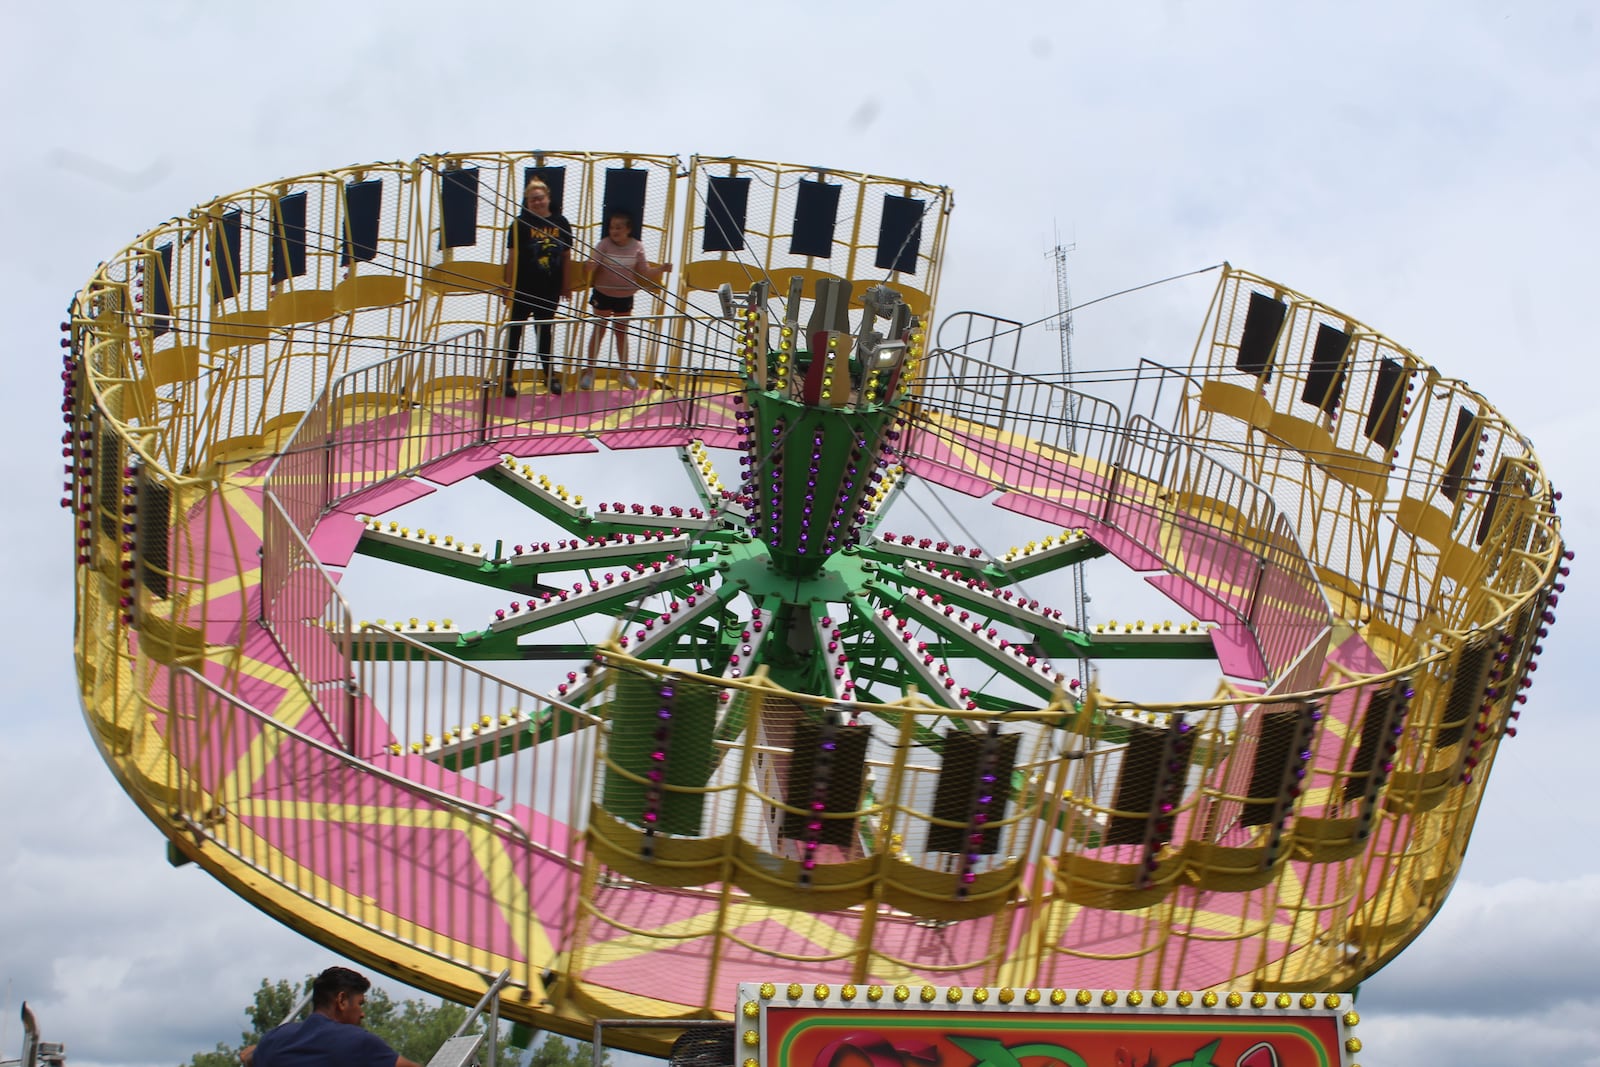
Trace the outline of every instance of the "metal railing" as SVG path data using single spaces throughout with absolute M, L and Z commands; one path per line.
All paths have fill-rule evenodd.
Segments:
M 978 478 L 1007 492 L 1063 508 L 1066 519 L 1105 524 L 1125 535 L 1162 567 L 1189 578 L 1253 633 L 1269 678 L 1275 681 L 1315 643 L 1332 618 L 1306 554 L 1270 494 L 1232 466 L 1141 414 L 1126 418 L 1109 402 L 951 351 L 931 352 L 920 386 L 918 412 L 903 455 L 916 463 L 963 473 L 979 468 Z
M 360 690 L 386 712 L 386 721 L 395 738 L 393 755 L 416 754 L 475 783 L 496 799 L 497 810 L 527 810 L 569 826 L 580 822 L 592 792 L 593 730 L 602 721 L 590 713 L 513 683 L 396 630 L 368 624 L 359 635 L 372 651 L 357 669 Z M 553 824 L 545 821 L 540 828 L 527 828 L 537 846 L 559 857 L 570 856 L 568 843 L 550 836 Z
M 161 712 L 163 735 L 178 782 L 176 811 L 188 829 L 270 879 L 348 921 L 401 942 L 438 959 L 480 969 L 487 965 L 486 934 L 512 919 L 491 899 L 459 900 L 429 891 L 425 883 L 436 875 L 420 868 L 407 839 L 381 833 L 385 810 L 427 820 L 437 828 L 487 833 L 517 851 L 533 846 L 528 827 L 512 814 L 449 791 L 445 775 L 427 784 L 412 766 L 386 767 L 382 761 L 350 754 L 246 703 L 195 672 L 183 667 L 169 673 L 167 706 Z M 378 911 L 361 885 L 368 878 L 413 886 L 413 909 L 404 917 Z M 549 961 L 524 959 L 519 978 L 536 978 Z M 269 839 L 255 830 L 258 822 L 277 823 L 288 830 Z M 345 876 L 358 869 L 360 879 Z M 525 909 L 521 921 L 533 921 Z

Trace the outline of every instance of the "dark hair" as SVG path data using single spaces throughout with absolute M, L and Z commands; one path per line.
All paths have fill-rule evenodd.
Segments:
M 635 223 L 633 213 L 623 208 L 614 208 L 606 212 L 606 224 L 608 228 L 611 222 L 615 219 L 620 217 L 626 221 L 631 231 Z
M 326 969 L 314 979 L 312 990 L 313 994 L 312 1007 L 316 1010 L 331 1006 L 339 993 L 364 994 L 372 987 L 370 981 L 358 972 L 345 967 L 334 966 Z

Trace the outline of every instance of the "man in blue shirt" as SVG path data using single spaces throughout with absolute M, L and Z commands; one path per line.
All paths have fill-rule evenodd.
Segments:
M 305 1020 L 281 1025 L 263 1036 L 258 1044 L 241 1050 L 240 1058 L 245 1067 L 421 1067 L 413 1061 L 397 1054 L 385 1041 L 363 1028 L 365 995 L 371 984 L 364 976 L 348 968 L 334 966 L 321 973 L 313 982 L 312 1013 Z

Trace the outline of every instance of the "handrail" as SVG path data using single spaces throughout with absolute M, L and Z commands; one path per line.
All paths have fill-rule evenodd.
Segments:
M 1048 396 L 1060 393 L 1064 412 L 1089 404 L 1092 414 L 1068 426 L 1073 438 L 1064 444 L 1114 469 L 1113 479 L 1103 486 L 1082 486 L 1079 490 L 1099 499 L 1103 519 L 1144 549 L 1173 567 L 1174 561 L 1161 538 L 1117 522 L 1110 513 L 1117 502 L 1141 503 L 1121 492 L 1123 475 L 1135 474 L 1170 488 L 1173 480 L 1167 468 L 1175 458 L 1181 458 L 1183 478 L 1195 478 L 1197 462 L 1207 464 L 1207 479 L 1225 476 L 1235 486 L 1224 501 L 1251 519 L 1246 528 L 1227 522 L 1220 528 L 1257 561 L 1258 581 L 1249 589 L 1244 602 L 1222 597 L 1223 605 L 1254 635 L 1264 663 L 1274 679 L 1318 638 L 1310 636 L 1295 648 L 1283 648 L 1283 634 L 1265 634 L 1257 608 L 1266 595 L 1260 578 L 1272 564 L 1275 543 L 1288 548 L 1299 564 L 1296 583 L 1316 599 L 1321 628 L 1332 623 L 1332 610 L 1315 579 L 1312 563 L 1295 531 L 1282 518 L 1278 505 L 1267 488 L 1202 447 L 1186 441 L 1144 414 L 1127 416 L 1113 403 L 1036 376 L 1016 373 L 979 357 L 941 348 L 930 354 L 930 362 L 946 361 L 951 369 L 945 378 L 922 381 L 919 398 L 925 409 L 946 411 L 1001 430 L 1051 414 L 1022 408 L 1015 390 L 1026 385 Z M 1000 483 L 1009 492 L 1031 495 L 1025 476 Z M 1105 439 L 1098 455 L 1092 445 L 1076 440 L 1079 429 Z M 991 380 L 1005 382 L 1005 395 L 994 398 L 983 392 L 983 384 Z M 907 458 L 919 458 L 919 434 L 911 434 L 903 451 Z M 1160 458 L 1159 469 L 1135 460 L 1136 451 Z M 1165 513 L 1174 519 L 1186 514 L 1181 506 L 1171 506 Z M 1029 459 L 1020 460 L 1019 473 L 1027 475 Z M 993 400 L 992 404 L 977 404 L 975 394 Z M 1159 505 L 1143 501 L 1143 506 L 1159 509 Z
M 177 667 L 171 673 L 169 684 L 169 700 L 175 709 L 178 705 L 176 698 L 177 679 L 184 678 L 265 727 L 290 735 L 299 743 L 388 784 L 425 798 L 442 806 L 460 811 L 482 821 L 502 826 L 509 835 L 530 846 L 535 845 L 527 830 L 506 813 L 463 799 L 395 773 L 279 722 L 271 716 L 235 696 L 188 667 Z

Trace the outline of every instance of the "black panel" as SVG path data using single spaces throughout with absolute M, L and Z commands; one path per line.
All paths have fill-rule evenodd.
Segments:
M 1401 680 L 1373 691 L 1363 712 L 1358 738 L 1358 744 L 1343 785 L 1343 799 L 1348 802 L 1361 796 L 1366 792 L 1373 771 L 1392 740 L 1393 708 L 1408 683 Z
M 702 251 L 711 252 L 741 251 L 745 246 L 744 233 L 747 217 L 748 193 L 751 179 L 747 177 L 727 176 L 709 178 L 706 196 L 706 208 L 702 237 Z
M 290 277 L 301 277 L 307 272 L 306 245 L 307 195 L 303 191 L 278 198 L 275 205 L 270 256 L 270 278 L 274 285 Z
M 889 194 L 884 196 L 875 263 L 876 268 L 910 274 L 916 273 L 922 234 L 922 218 L 926 205 L 926 201 Z
M 346 265 L 353 261 L 371 261 L 376 255 L 382 197 L 382 179 L 347 184 L 345 188 L 345 201 L 346 215 L 340 265 Z
M 137 485 L 137 521 L 135 542 L 140 580 L 154 596 L 164 599 L 168 596 L 168 572 L 170 568 L 169 535 L 171 516 L 171 490 L 148 475 L 147 468 L 141 467 Z
M 1323 322 L 1319 327 L 1301 398 L 1303 402 L 1314 405 L 1331 414 L 1341 403 L 1345 381 L 1345 373 L 1342 364 L 1350 339 L 1349 334 Z
M 542 180 L 550 190 L 550 209 L 552 214 L 563 214 L 566 166 L 529 166 L 524 168 L 524 186 L 535 178 Z M 519 191 L 519 198 L 515 210 L 520 211 L 523 205 L 522 195 Z
M 147 261 L 146 278 L 146 291 L 154 336 L 160 337 L 170 331 L 172 308 L 169 281 L 172 269 L 173 245 L 169 243 L 157 246 L 155 260 Z
M 1492 652 L 1497 640 L 1492 634 L 1484 634 L 1467 642 L 1459 650 L 1450 682 L 1450 688 L 1438 726 L 1434 743 L 1436 748 L 1446 748 L 1459 742 L 1481 708 L 1487 688 L 1487 678 L 1494 661 Z
M 981 786 L 992 785 L 991 803 L 981 806 L 990 824 L 1004 819 L 1010 797 L 1011 778 L 1020 739 L 1020 734 L 977 735 L 967 730 L 949 729 L 946 734 L 933 812 L 934 817 L 962 824 L 957 826 L 930 825 L 926 845 L 928 851 L 969 854 L 993 855 L 1000 849 L 1000 827 L 984 828 L 976 848 L 969 838 L 968 826 L 981 803 Z M 992 784 L 979 781 L 984 768 L 984 746 L 991 743 L 988 773 L 994 777 Z
M 1237 369 L 1270 381 L 1274 349 L 1287 312 L 1287 303 L 1252 290 L 1236 359 Z
M 631 234 L 635 239 L 641 237 L 649 171 L 641 168 L 607 168 L 602 203 L 602 219 L 608 219 L 613 211 L 619 210 L 627 212 L 633 219 Z
M 1299 727 L 1307 712 L 1300 707 L 1263 713 L 1249 785 L 1240 815 L 1240 825 L 1255 826 L 1272 824 L 1283 800 L 1285 788 L 1291 779 L 1292 765 L 1300 763 Z
M 1440 492 L 1452 501 L 1456 501 L 1465 486 L 1476 454 L 1479 435 L 1475 413 L 1463 406 L 1459 408 L 1447 461 L 1446 471 L 1441 481 Z
M 241 278 L 241 244 L 242 212 L 238 209 L 227 211 L 220 220 L 213 224 L 211 234 L 211 254 L 215 283 L 213 294 L 213 302 L 232 298 L 238 295 Z
M 114 540 L 120 540 L 119 532 L 122 521 L 122 471 L 124 461 L 121 440 L 113 430 L 105 429 L 100 432 L 95 458 L 94 485 L 97 491 L 100 529 L 103 535 Z
M 785 801 L 799 812 L 785 812 L 780 832 L 782 838 L 806 840 L 815 839 L 822 843 L 849 849 L 855 842 L 856 818 L 823 819 L 820 834 L 815 836 L 808 827 L 819 782 L 824 788 L 824 814 L 856 811 L 860 808 L 866 751 L 870 735 L 870 726 L 831 726 L 809 719 L 796 722 Z M 824 749 L 825 735 L 831 733 L 832 750 Z
M 1156 726 L 1137 724 L 1130 727 L 1129 740 L 1123 759 L 1113 806 L 1117 811 L 1145 813 L 1134 815 L 1115 815 L 1111 817 L 1103 843 L 1107 845 L 1141 844 L 1145 841 L 1148 818 L 1154 805 L 1158 774 L 1166 746 L 1166 731 Z
M 479 168 L 462 168 L 443 172 L 440 187 L 441 234 L 440 241 L 441 248 L 452 248 L 476 245 L 477 214 L 480 173 Z
M 1494 476 L 1487 488 L 1481 516 L 1475 534 L 1474 543 L 1481 546 L 1493 531 L 1503 497 L 1514 485 L 1509 457 L 1502 456 L 1498 463 Z
M 792 255 L 831 258 L 842 186 L 813 180 L 803 180 L 798 183 L 796 205 L 789 251 Z
M 1386 452 L 1393 450 L 1398 436 L 1402 386 L 1406 373 L 1402 363 L 1387 357 L 1380 360 L 1376 375 L 1373 392 L 1366 418 L 1364 432 L 1367 437 L 1384 448 Z

